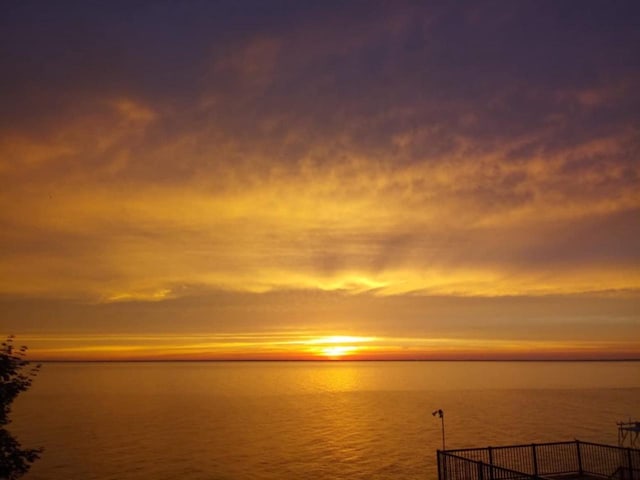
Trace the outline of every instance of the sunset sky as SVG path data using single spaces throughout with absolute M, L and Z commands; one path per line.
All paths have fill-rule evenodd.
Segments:
M 640 3 L 634 1 L 341 2 L 269 1 L 94 1 L 3 1 L 0 31 L 0 334 L 15 334 L 34 359 L 498 359 L 640 358 Z

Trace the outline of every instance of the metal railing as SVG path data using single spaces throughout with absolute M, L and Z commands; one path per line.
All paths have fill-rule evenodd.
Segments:
M 556 476 L 565 475 L 602 478 L 614 480 L 640 480 L 640 450 L 578 441 L 535 444 L 438 451 L 438 480 L 473 480 L 544 479 Z

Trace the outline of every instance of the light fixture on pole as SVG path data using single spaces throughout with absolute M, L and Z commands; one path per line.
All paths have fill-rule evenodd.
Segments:
M 442 439 L 442 451 L 446 450 L 445 445 L 445 434 L 444 417 L 444 413 L 442 409 L 440 409 L 433 411 L 432 414 L 435 418 L 436 414 L 441 419 Z

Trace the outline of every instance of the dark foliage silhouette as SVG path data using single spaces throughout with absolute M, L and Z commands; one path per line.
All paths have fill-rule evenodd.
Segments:
M 32 463 L 40 457 L 41 449 L 23 449 L 20 444 L 5 427 L 10 423 L 11 404 L 19 394 L 29 388 L 33 379 L 39 371 L 40 365 L 33 366 L 24 358 L 27 350 L 25 346 L 15 348 L 13 336 L 9 336 L 1 345 L 0 350 L 0 479 L 14 480 L 20 477 L 28 471 Z

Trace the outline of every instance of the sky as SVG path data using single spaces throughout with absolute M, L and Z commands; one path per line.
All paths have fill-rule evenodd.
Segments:
M 633 1 L 493 1 L 453 2 L 358 1 L 155 1 L 121 2 L 8 0 L 0 24 L 0 334 L 16 334 L 16 343 L 28 345 L 30 358 L 47 360 L 298 359 L 640 359 L 640 3 Z

